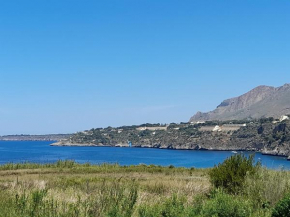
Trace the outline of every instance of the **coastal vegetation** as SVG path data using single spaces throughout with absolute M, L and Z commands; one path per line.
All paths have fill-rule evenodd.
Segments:
M 56 145 L 108 146 L 128 146 L 128 140 L 135 147 L 145 147 L 171 149 L 211 150 L 233 150 L 256 151 L 266 154 L 290 157 L 290 120 L 287 119 L 282 121 L 271 118 L 262 118 L 257 120 L 212 121 L 191 123 L 172 123 L 168 125 L 154 124 L 145 124 L 137 126 L 126 126 L 114 128 L 112 127 L 92 129 L 82 132 L 75 133 L 68 138 L 54 144 Z
M 64 216 L 106 216 L 127 217 L 132 216 L 141 217 L 150 216 L 154 217 L 203 216 L 236 217 L 257 216 L 284 216 L 290 205 L 289 195 L 290 191 L 290 171 L 275 171 L 264 168 L 253 162 L 253 157 L 246 157 L 242 155 L 235 155 L 211 169 L 179 168 L 172 166 L 164 167 L 153 165 L 122 166 L 117 164 L 110 164 L 92 165 L 88 163 L 84 164 L 79 164 L 73 161 L 61 161 L 51 164 L 35 164 L 31 163 L 17 164 L 6 164 L 0 166 L 0 216 Z

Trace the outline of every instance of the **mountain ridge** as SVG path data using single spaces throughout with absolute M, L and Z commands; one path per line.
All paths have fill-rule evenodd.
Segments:
M 208 112 L 198 112 L 190 118 L 190 122 L 202 121 L 221 120 L 232 120 L 253 119 L 257 119 L 265 117 L 271 117 L 278 118 L 283 115 L 290 114 L 290 84 L 287 83 L 282 86 L 276 87 L 261 85 L 240 96 L 224 100 L 215 110 Z

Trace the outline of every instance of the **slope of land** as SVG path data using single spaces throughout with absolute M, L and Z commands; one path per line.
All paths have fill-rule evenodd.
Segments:
M 259 86 L 255 88 L 247 93 L 237 97 L 225 100 L 214 110 L 206 113 L 199 112 L 190 119 L 190 122 L 204 121 L 211 120 L 231 120 L 252 119 L 256 119 L 266 117 L 270 117 L 279 118 L 280 116 L 290 114 L 290 84 L 284 84 L 286 85 L 277 88 L 268 86 Z
M 68 139 L 62 140 L 52 145 L 67 146 L 126 146 L 155 148 L 174 149 L 205 150 L 240 150 L 257 151 L 266 154 L 290 157 L 290 120 L 285 120 L 281 122 L 277 121 L 273 121 L 273 118 L 266 118 L 255 121 L 217 122 L 208 122 L 201 124 L 192 124 L 188 123 L 176 124 L 173 123 L 165 127 L 161 128 L 157 125 L 128 126 L 116 128 L 109 127 L 105 128 L 92 129 L 87 131 L 74 134 Z

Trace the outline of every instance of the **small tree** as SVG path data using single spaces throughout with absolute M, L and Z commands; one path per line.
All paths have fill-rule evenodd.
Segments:
M 217 166 L 214 167 L 209 173 L 211 183 L 217 188 L 221 188 L 225 189 L 228 193 L 234 193 L 234 194 L 238 193 L 241 189 L 245 181 L 246 175 L 248 174 L 252 174 L 256 173 L 257 169 L 257 168 L 260 164 L 261 163 L 254 164 L 254 155 L 250 155 L 249 158 L 242 154 L 237 154 L 239 155 L 234 155 L 227 159 L 222 163 Z

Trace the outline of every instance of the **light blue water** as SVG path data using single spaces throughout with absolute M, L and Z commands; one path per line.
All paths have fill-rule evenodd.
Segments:
M 50 146 L 51 142 L 46 142 L 6 141 L 0 141 L 0 164 L 24 162 L 26 161 L 40 163 L 50 163 L 59 160 L 74 160 L 77 162 L 82 163 L 89 162 L 94 164 L 107 163 L 117 163 L 124 165 L 152 164 L 165 166 L 172 165 L 179 167 L 188 167 L 205 168 L 212 167 L 216 164 L 223 162 L 229 156 L 233 155 L 233 153 L 229 151 L 204 151 L 182 150 L 151 149 L 147 148 L 126 148 L 104 147 L 60 147 Z M 290 161 L 287 161 L 286 158 L 281 157 L 267 156 L 256 153 L 255 158 L 261 161 L 264 166 L 274 169 L 280 169 L 282 168 L 290 170 Z

